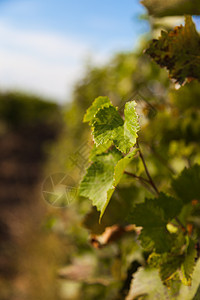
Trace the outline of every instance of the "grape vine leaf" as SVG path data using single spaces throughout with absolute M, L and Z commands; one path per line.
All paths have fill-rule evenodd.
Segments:
M 129 164 L 133 158 L 136 154 L 138 150 L 137 148 L 135 149 L 130 153 L 124 157 L 120 160 L 118 162 L 115 168 L 114 174 L 114 178 L 113 183 L 115 187 L 117 186 L 120 181 L 120 179 L 121 179 L 126 168 Z
M 88 214 L 83 217 L 82 225 L 90 231 L 90 233 L 99 235 L 103 233 L 107 227 L 117 224 L 120 226 L 124 226 L 129 224 L 127 217 L 127 213 L 131 210 L 133 206 L 139 195 L 139 191 L 138 187 L 130 186 L 121 186 L 117 188 L 113 194 L 112 199 L 109 203 L 101 220 L 101 223 L 99 223 L 99 213 L 94 205 Z
M 181 84 L 185 81 L 186 78 L 195 78 L 200 80 L 200 37 L 197 31 L 194 23 L 191 16 L 186 16 L 185 22 L 185 26 L 181 26 L 175 27 L 175 29 L 169 32 L 161 31 L 161 35 L 159 39 L 155 39 L 151 41 L 149 48 L 145 51 L 152 59 L 162 67 L 166 67 L 169 71 L 169 76 L 174 79 Z
M 147 9 L 149 14 L 154 16 L 157 17 L 171 16 L 186 15 L 186 14 L 191 15 L 200 15 L 200 5 L 199 0 L 169 0 L 164 2 L 163 0 L 143 0 L 142 3 Z
M 123 158 L 121 153 L 115 149 L 111 151 L 97 156 L 96 156 L 94 161 L 90 167 L 87 170 L 86 174 L 83 179 L 81 183 L 79 188 L 79 192 L 80 196 L 88 197 L 93 203 L 97 208 L 97 210 L 101 212 L 100 217 L 100 221 L 102 217 L 108 204 L 113 193 L 123 174 L 126 167 L 135 155 L 137 151 L 137 149 L 134 150 L 129 154 Z
M 83 120 L 83 122 L 90 122 L 94 119 L 96 114 L 100 108 L 107 107 L 111 105 L 112 105 L 109 98 L 105 96 L 99 96 L 94 100 L 92 104 L 88 109 L 85 114 Z
M 94 121 L 92 125 L 94 139 L 95 143 L 97 146 L 108 143 L 108 141 L 112 141 L 117 138 L 118 135 L 121 134 L 121 130 L 124 124 L 123 120 L 114 106 L 108 106 L 110 107 L 105 107 L 99 110 L 96 115 Z
M 152 252 L 154 248 L 154 243 L 152 239 L 148 236 L 144 230 L 142 230 L 139 237 L 140 243 L 143 249 L 148 252 Z
M 184 260 L 183 256 L 181 255 L 171 256 L 173 255 L 167 255 L 167 256 L 161 259 L 161 261 L 159 269 L 160 276 L 163 282 L 167 282 L 171 277 L 175 275 L 178 269 L 182 267 L 181 266 Z
M 138 116 L 136 112 L 135 107 L 137 105 L 135 101 L 130 101 L 125 104 L 124 115 L 125 115 L 124 130 L 124 135 L 129 138 L 131 145 L 135 145 L 136 141 L 137 136 L 138 138 L 137 132 L 139 131 L 140 127 L 138 121 Z
M 96 156 L 101 154 L 107 151 L 112 145 L 112 141 L 108 141 L 108 143 L 104 144 L 103 144 L 99 146 L 98 147 L 94 144 L 92 149 L 90 153 L 89 159 L 92 161 L 94 160 Z
M 186 251 L 184 261 L 181 267 L 182 275 L 183 275 L 182 282 L 186 285 L 190 286 L 191 284 L 192 278 L 192 274 L 194 270 L 195 264 L 195 260 L 197 256 L 197 252 L 195 248 L 195 242 L 192 240 L 190 240 L 188 247 Z
M 181 209 L 182 205 L 181 201 L 178 200 L 170 196 L 163 194 L 165 193 L 160 193 L 159 197 L 155 199 L 146 199 L 144 203 L 137 204 L 131 214 L 133 223 L 137 226 L 142 226 L 143 228 L 140 237 L 142 244 L 149 246 L 150 240 L 153 241 L 156 252 L 160 253 L 170 251 L 172 244 L 172 236 L 167 229 L 166 226 L 168 222 L 178 215 Z
M 194 270 L 192 276 L 192 284 L 191 286 L 181 285 L 181 286 L 177 300 L 182 300 L 197 299 L 195 300 L 199 299 L 199 295 L 200 277 L 200 260 L 199 258 L 194 268 Z M 198 296 L 197 294 L 198 292 Z
M 195 264 L 195 260 L 197 253 L 195 247 L 195 243 L 193 240 L 189 240 L 187 237 L 183 239 L 181 238 L 183 237 L 182 233 L 177 233 L 179 234 L 174 234 L 174 238 L 173 245 L 170 252 L 167 252 L 159 254 L 154 252 L 149 256 L 148 261 L 149 265 L 152 267 L 158 268 L 162 281 L 169 284 L 169 280 L 177 275 L 178 277 L 177 279 L 181 277 L 182 283 L 186 285 L 191 285 L 191 279 Z M 188 244 L 187 242 L 188 239 Z M 180 275 L 177 274 L 182 274 Z
M 134 146 L 136 142 L 137 134 L 139 127 L 138 120 L 138 116 L 135 109 L 136 103 L 135 101 L 131 101 L 126 103 L 124 111 L 125 122 L 121 117 L 117 110 L 114 106 L 104 107 L 98 110 L 95 116 L 95 118 L 92 124 L 92 131 L 94 139 L 96 146 L 99 146 L 103 144 L 107 144 L 110 140 L 114 143 L 117 149 L 124 153 L 128 153 L 130 150 L 130 148 Z
M 163 284 L 161 280 L 157 269 L 147 268 L 140 267 L 134 275 L 132 280 L 130 289 L 128 294 L 125 300 L 143 299 L 142 296 L 144 297 L 145 300 L 160 299 L 164 300 L 168 300 L 169 298 L 169 294 L 167 289 Z
M 177 178 L 172 181 L 172 186 L 177 196 L 181 199 L 183 203 L 187 204 L 193 200 L 200 200 L 200 166 L 196 163 L 193 167 L 189 168 L 185 168 Z

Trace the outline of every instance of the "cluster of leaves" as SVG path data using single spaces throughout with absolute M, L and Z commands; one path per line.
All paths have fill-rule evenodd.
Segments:
M 92 128 L 92 131 L 95 144 L 95 149 L 92 156 L 92 163 L 80 185 L 80 195 L 82 196 L 89 197 L 93 202 L 93 203 L 101 213 L 100 218 L 101 218 L 108 204 L 111 197 L 123 174 L 126 167 L 135 155 L 137 150 L 134 150 L 124 157 L 122 153 L 128 153 L 132 147 L 136 144 L 137 133 L 139 128 L 135 107 L 136 103 L 133 101 L 126 103 L 124 111 L 124 121 L 118 111 L 111 103 L 107 97 L 98 97 L 93 103 L 84 117 L 84 122 L 89 122 Z M 105 154 L 104 151 L 108 149 L 109 149 Z
M 200 160 L 199 134 L 200 130 L 200 83 L 196 79 L 176 90 L 169 79 L 166 68 L 161 68 L 147 55 L 143 55 L 143 49 L 148 48 L 144 39 L 137 51 L 115 55 L 111 61 L 104 66 L 87 68 L 85 77 L 76 85 L 72 103 L 68 105 L 65 115 L 67 126 L 62 145 L 56 148 L 52 162 L 57 161 L 52 170 L 59 170 L 64 166 L 77 183 L 80 178 L 81 169 L 71 164 L 70 156 L 82 145 L 89 144 L 94 145 L 90 155 L 90 165 L 82 181 L 80 193 L 93 201 L 88 201 L 81 197 L 75 201 L 62 212 L 62 217 L 57 219 L 52 227 L 59 235 L 63 226 L 62 236 L 66 247 L 66 262 L 70 265 L 76 260 L 80 261 L 79 268 L 89 258 L 93 272 L 92 278 L 85 273 L 83 279 L 77 279 L 79 286 L 77 300 L 83 295 L 87 299 L 116 299 L 112 296 L 118 294 L 126 287 L 126 295 L 129 289 L 128 299 L 193 299 L 199 287 L 199 260 L 194 264 L 198 257 L 198 238 L 200 234 L 200 211 L 198 189 L 198 171 Z M 181 82 L 191 76 L 193 60 L 189 59 L 190 64 L 182 60 L 186 50 L 189 57 L 197 50 L 196 45 L 190 49 L 193 43 L 190 37 L 191 32 L 195 32 L 194 27 L 190 21 L 186 42 L 180 38 L 176 44 L 177 54 L 171 39 L 175 33 L 166 32 L 166 43 L 173 52 L 169 55 L 172 68 L 168 69 L 172 78 L 177 75 Z M 88 233 L 79 226 L 80 221 L 90 232 L 90 241 L 99 240 L 101 245 L 106 233 L 116 226 L 122 230 L 132 224 L 137 224 L 136 230 L 125 234 L 96 251 L 88 242 Z M 173 4 L 172 15 L 181 15 L 180 10 L 182 3 L 194 5 L 197 1 L 147 1 L 143 4 L 152 3 L 150 15 L 159 16 L 153 11 L 162 9 L 162 15 L 170 15 L 166 8 Z M 128 114 L 125 119 L 124 103 L 132 99 L 136 101 L 140 124 L 140 131 L 134 135 L 130 129 L 138 117 L 129 120 Z M 140 156 L 140 151 L 142 152 L 154 183 L 161 192 L 157 193 L 151 185 Z M 110 97 L 114 107 L 106 97 L 101 98 L 87 112 L 82 125 L 82 116 L 93 100 L 100 95 Z M 88 130 L 87 121 L 91 125 L 94 144 Z M 176 31 L 182 36 L 185 31 L 183 26 Z M 198 68 L 198 57 L 197 56 L 194 74 Z M 132 106 L 127 106 L 134 115 L 135 111 Z M 155 20 L 163 25 L 164 19 Z M 134 143 L 137 138 L 140 148 Z M 198 4 L 195 8 L 195 14 L 199 9 Z M 184 14 L 190 14 L 184 7 Z M 162 56 L 167 53 L 162 48 Z M 188 68 L 185 74 L 185 64 Z M 198 40 L 196 33 L 193 37 Z
M 76 281 L 77 300 L 83 295 L 87 299 L 112 299 L 112 295 L 118 294 L 129 269 L 130 279 L 134 270 L 130 267 L 134 259 L 133 266 L 138 265 L 137 259 L 143 260 L 141 250 L 134 238 L 134 231 L 124 234 L 118 239 L 97 251 L 93 249 L 88 241 L 88 230 L 90 242 L 96 234 L 102 242 L 102 235 L 116 223 L 122 229 L 128 225 L 127 214 L 132 208 L 135 202 L 139 202 L 146 196 L 150 197 L 150 193 L 140 185 L 139 180 L 135 180 L 127 175 L 123 175 L 99 223 L 99 214 L 95 206 L 91 208 L 91 202 L 83 198 L 77 198 L 65 209 L 56 211 L 56 216 L 52 217 L 56 210 L 52 211 L 48 221 L 52 230 L 57 233 L 64 243 L 66 261 L 70 267 L 77 259 L 84 267 L 85 260 L 89 259 L 93 274 L 89 279 L 87 274 L 80 280 L 74 276 L 72 281 Z M 59 172 L 65 165 L 65 172 L 71 176 L 75 182 L 79 182 L 83 172 L 85 164 L 92 142 L 87 123 L 82 123 L 83 116 L 87 108 L 91 105 L 91 101 L 99 95 L 108 95 L 114 105 L 120 107 L 124 105 L 125 100 L 130 99 L 134 96 L 137 103 L 137 112 L 152 119 L 156 114 L 156 109 L 164 103 L 169 82 L 166 70 L 161 69 L 146 56 L 141 53 L 145 45 L 141 49 L 133 52 L 121 53 L 116 54 L 105 66 L 87 68 L 85 77 L 76 85 L 72 103 L 68 104 L 65 111 L 65 117 L 66 127 L 61 140 L 55 145 L 48 168 L 47 175 L 55 171 Z M 126 168 L 139 168 L 137 154 Z M 79 151 L 82 156 L 76 156 L 78 165 L 72 163 L 71 156 Z M 90 162 L 93 161 L 92 156 L 97 154 L 95 145 L 91 153 Z M 118 111 L 122 116 L 123 108 Z M 66 281 L 61 281 L 65 288 Z M 101 146 L 97 151 L 101 154 Z M 150 99 L 150 103 L 144 99 Z M 87 232 L 84 227 L 88 228 Z
M 109 219 L 116 211 L 115 206 L 118 195 L 122 190 L 122 198 L 128 205 L 122 214 L 124 224 L 133 224 L 137 226 L 137 239 L 147 257 L 147 268 L 142 267 L 135 273 L 127 299 L 134 299 L 144 294 L 147 299 L 175 299 L 184 299 L 184 285 L 190 286 L 192 281 L 196 281 L 199 273 L 199 266 L 195 264 L 199 255 L 198 250 L 200 229 L 198 216 L 200 209 L 200 169 L 198 151 L 198 139 L 200 126 L 198 122 L 199 110 L 199 103 L 188 99 L 182 89 L 189 89 L 189 96 L 196 89 L 199 93 L 199 83 L 192 82 L 175 92 L 171 92 L 171 103 L 166 112 L 161 106 L 156 104 L 159 113 L 155 118 L 148 114 L 145 118 L 149 126 L 142 124 L 140 133 L 138 138 L 139 124 L 135 101 L 128 102 L 123 106 L 124 110 L 116 108 L 107 97 L 97 97 L 84 116 L 84 122 L 89 122 L 91 127 L 94 145 L 90 158 L 90 164 L 80 185 L 80 196 L 89 198 L 100 213 L 99 221 L 104 225 L 94 223 L 98 215 L 95 210 L 88 215 L 85 220 L 85 226 L 95 233 L 100 233 L 107 227 L 116 223 L 121 224 L 122 220 L 118 217 Z M 200 80 L 199 57 L 199 51 L 200 39 L 191 17 L 186 17 L 186 25 L 175 28 L 171 33 L 163 32 L 160 40 L 153 40 L 146 52 L 162 67 L 167 67 L 170 77 L 181 84 L 188 78 Z M 130 178 L 137 180 L 143 187 L 147 188 L 147 192 L 143 194 L 144 198 L 138 197 L 137 187 L 133 185 L 135 194 L 125 193 L 123 183 L 128 182 Z M 198 289 L 198 283 L 189 292 L 185 289 L 185 293 L 189 295 L 187 299 L 192 299 Z M 176 176 L 172 176 L 166 173 L 159 164 L 158 159 L 171 173 L 180 173 Z M 145 158 L 140 144 L 151 149 Z M 188 162 L 187 168 L 181 168 L 185 164 L 173 161 L 178 158 Z M 153 179 L 148 169 L 148 164 L 154 165 L 154 174 Z M 151 280 L 155 280 L 154 285 L 148 285 Z M 148 193 L 154 193 L 154 198 L 150 197 Z M 164 102 L 164 109 L 168 104 Z M 121 206 L 116 205 L 118 211 Z M 145 154 L 149 151 L 144 148 Z M 134 200 L 129 203 L 130 197 Z M 197 123 L 194 118 L 196 113 Z M 164 286 L 169 286 L 169 290 Z
M 200 191 L 199 187 L 200 177 L 200 166 L 196 164 L 192 167 L 188 169 L 184 169 L 180 176 L 172 181 L 171 189 L 174 191 L 172 196 L 163 193 L 159 193 L 156 188 L 157 197 L 152 199 L 146 199 L 144 203 L 136 204 L 129 218 L 133 224 L 142 228 L 139 239 L 144 250 L 152 252 L 149 260 L 150 264 L 159 266 L 161 278 L 164 282 L 168 282 L 171 277 L 177 276 L 179 270 L 181 273 L 180 278 L 186 284 L 190 285 L 191 281 L 191 277 L 197 255 L 195 248 L 195 244 L 194 237 L 186 234 L 187 229 L 184 219 L 178 220 L 187 205 L 187 207 L 196 201 L 200 201 Z M 95 145 L 92 155 L 92 162 L 87 171 L 80 185 L 80 195 L 90 199 L 100 212 L 100 221 L 103 215 L 115 189 L 119 183 L 127 167 L 135 156 L 139 150 L 142 159 L 141 150 L 137 147 L 130 151 L 132 147 L 136 144 L 137 133 L 139 129 L 138 118 L 135 108 L 135 101 L 127 102 L 124 109 L 124 121 L 118 111 L 111 103 L 107 97 L 98 97 L 93 103 L 85 115 L 84 121 L 90 123 Z M 148 172 L 149 179 L 148 183 L 154 188 L 155 187 Z

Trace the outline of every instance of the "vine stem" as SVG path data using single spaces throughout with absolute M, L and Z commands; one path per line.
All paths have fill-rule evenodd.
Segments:
M 150 174 L 148 169 L 143 155 L 139 146 L 139 144 L 137 140 L 137 144 L 139 151 L 139 155 L 141 159 L 145 169 L 146 174 L 149 180 L 146 181 L 151 185 L 155 192 L 158 197 L 160 193 L 159 192 Z M 187 229 L 185 227 L 178 218 L 177 216 L 175 219 L 176 221 L 184 232 L 187 232 Z
M 144 182 L 149 183 L 150 183 L 149 180 L 146 179 L 140 176 L 138 176 L 132 173 L 126 171 L 124 172 L 127 176 L 128 175 L 137 179 Z
M 149 182 L 156 193 L 158 196 L 159 194 L 159 192 L 150 174 L 148 169 L 143 155 L 139 146 L 138 141 L 137 143 L 139 151 L 139 155 L 142 161 L 146 174 L 149 180 Z
M 152 185 L 150 184 L 152 183 L 148 182 L 150 181 L 140 176 L 138 176 L 132 173 L 126 171 L 123 173 L 134 178 L 140 181 L 143 186 L 150 192 L 152 193 L 152 190 L 150 189 L 148 184 Z

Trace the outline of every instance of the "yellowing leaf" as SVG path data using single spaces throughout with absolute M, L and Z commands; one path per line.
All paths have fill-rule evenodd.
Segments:
M 168 32 L 162 31 L 159 40 L 155 39 L 151 42 L 149 47 L 146 51 L 147 54 L 151 56 L 152 59 L 162 67 L 166 67 L 169 71 L 169 76 L 174 79 L 181 84 L 185 81 L 186 78 L 195 78 L 200 80 L 200 37 L 190 16 L 186 16 L 185 26 L 180 26 L 176 27 L 173 31 Z
M 197 256 L 197 252 L 195 248 L 195 242 L 191 240 L 186 251 L 185 258 L 183 263 L 181 267 L 182 275 L 183 275 L 182 282 L 186 285 L 190 286 L 191 284 L 192 276 L 195 265 L 195 260 Z

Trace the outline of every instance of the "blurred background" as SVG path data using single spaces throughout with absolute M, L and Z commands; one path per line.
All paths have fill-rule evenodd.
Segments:
M 57 2 L 53 1 L 9 0 L 4 0 L 0 2 L 0 18 L 1 26 L 0 35 L 1 43 L 0 50 L 1 64 L 0 82 L 2 89 L 12 89 L 23 90 L 37 94 L 63 103 L 67 101 L 71 101 L 73 87 L 76 81 L 81 78 L 85 70 L 85 66 L 89 63 L 100 65 L 109 60 L 113 54 L 119 51 L 131 50 L 138 44 L 139 36 L 148 30 L 148 24 L 139 20 L 139 16 L 144 13 L 144 10 L 137 0 L 131 1 L 127 0 L 123 3 L 110 1 L 111 2 L 103 1 L 100 3 L 94 3 L 89 0 L 80 3 L 80 1 L 68 1 L 60 0 Z
M 199 155 L 195 149 L 200 125 L 198 119 L 194 122 L 194 115 L 199 107 L 198 101 L 194 102 L 191 109 L 183 119 L 183 110 L 191 105 L 188 99 L 198 99 L 200 92 L 199 82 L 190 82 L 190 88 L 184 87 L 175 92 L 174 86 L 169 80 L 167 71 L 154 64 L 143 52 L 150 39 L 159 35 L 162 28 L 168 30 L 184 22 L 182 17 L 151 18 L 138 0 L 108 1 L 25 0 L 0 0 L 0 203 L 1 207 L 0 228 L 0 300 L 49 299 L 75 300 L 80 299 L 124 299 L 130 286 L 131 276 L 145 260 L 145 255 L 137 241 L 135 232 L 131 230 L 124 233 L 124 229 L 131 224 L 125 219 L 133 204 L 143 201 L 145 196 L 150 196 L 148 191 L 141 187 L 138 182 L 125 178 L 114 194 L 100 225 L 98 221 L 98 213 L 89 200 L 78 197 L 78 185 L 84 174 L 90 152 L 93 145 L 89 127 L 82 123 L 84 113 L 97 96 L 109 96 L 113 104 L 119 106 L 131 99 L 136 100 L 141 126 L 140 141 L 151 172 L 161 188 L 165 191 L 171 176 L 193 162 L 199 160 Z M 144 176 L 140 160 L 136 159 L 130 169 L 139 175 Z M 112 230 L 123 228 L 123 237 L 120 232 L 112 241 Z

